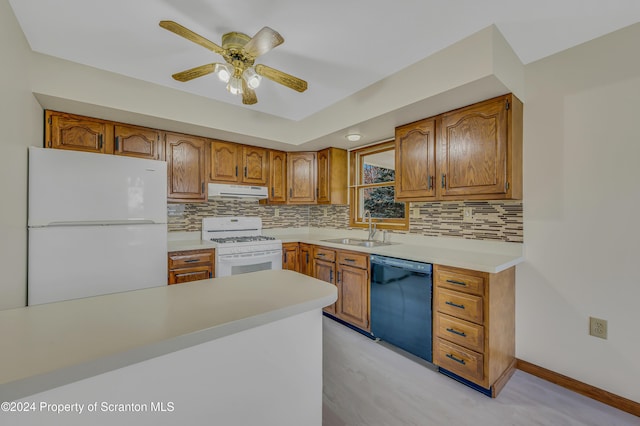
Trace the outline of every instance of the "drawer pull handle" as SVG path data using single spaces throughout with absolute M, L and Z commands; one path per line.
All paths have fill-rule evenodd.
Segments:
M 445 330 L 451 333 L 455 334 L 462 337 L 467 337 L 467 335 L 463 332 L 458 331 L 452 328 L 448 328 Z
M 192 263 L 199 262 L 202 260 L 198 259 L 190 259 L 188 260 L 183 261 L 186 263 Z
M 453 280 L 448 279 L 446 282 L 457 285 L 464 286 L 466 287 L 468 285 L 464 282 Z
M 345 258 L 344 261 L 349 262 L 354 262 L 357 260 L 349 258 Z
M 458 304 L 448 301 L 447 301 L 444 303 L 453 307 L 461 309 L 465 309 L 465 306 L 460 304 Z
M 324 253 L 318 253 L 315 255 L 322 257 L 326 256 L 326 254 Z
M 452 354 L 447 353 L 446 356 L 448 358 L 463 365 L 467 365 L 466 364 L 465 360 L 461 359 L 457 357 Z

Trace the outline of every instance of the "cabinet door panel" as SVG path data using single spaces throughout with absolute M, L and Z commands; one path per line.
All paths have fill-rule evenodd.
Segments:
M 496 100 L 485 102 L 443 115 L 441 131 L 442 155 L 440 182 L 442 196 L 457 195 L 501 194 L 507 193 L 506 181 L 507 167 L 507 112 L 505 99 L 502 97 Z
M 213 141 L 211 144 L 211 167 L 210 180 L 220 182 L 239 182 L 239 161 L 241 150 L 241 145 L 227 142 L 217 141 Z
M 277 151 L 270 151 L 269 156 L 270 157 L 269 162 L 269 197 L 268 199 L 269 203 L 282 203 L 286 202 L 287 186 L 287 155 L 285 152 Z
M 59 113 L 51 111 L 47 111 L 46 146 L 52 148 L 73 150 L 100 153 L 111 153 L 113 149 L 108 130 L 108 126 L 107 122 L 71 114 Z
M 335 263 L 317 259 L 313 259 L 313 268 L 314 272 L 313 276 L 318 279 L 335 285 Z M 324 308 L 324 312 L 325 311 L 333 315 L 337 314 L 336 313 L 336 303 L 331 305 Z
M 300 273 L 310 276 L 315 276 L 313 275 L 312 260 L 312 248 L 308 245 L 300 242 L 300 259 L 299 257 L 300 265 Z
M 338 317 L 354 325 L 363 329 L 368 329 L 369 324 L 368 317 L 368 272 L 365 270 L 347 266 L 340 266 L 338 270 L 338 296 L 336 308 L 336 313 Z
M 421 199 L 436 196 L 435 183 L 436 174 L 435 167 L 435 137 L 436 123 L 435 119 L 429 119 L 396 128 L 396 146 L 395 150 L 396 178 L 396 199 Z
M 298 243 L 284 243 L 282 249 L 283 247 L 283 269 L 292 270 L 300 273 L 299 258 L 299 248 Z
M 166 133 L 166 156 L 168 175 L 168 199 L 171 201 L 189 201 L 193 202 L 206 200 L 206 191 L 204 182 L 206 174 L 205 169 L 205 140 L 190 136 L 170 133 Z
M 156 160 L 160 159 L 160 131 L 152 129 L 131 126 L 117 125 L 114 128 L 115 141 L 114 154 L 142 158 L 152 159 Z
M 267 150 L 263 148 L 259 148 L 250 146 L 243 146 L 242 150 L 243 166 L 243 172 L 241 181 L 245 183 L 263 186 L 267 184 L 268 159 Z
M 316 153 L 312 152 L 304 152 L 302 153 L 289 153 L 287 157 L 288 161 L 287 170 L 288 168 L 288 178 L 289 192 L 288 203 L 294 204 L 307 203 L 314 203 L 316 199 Z
M 317 157 L 317 178 L 318 196 L 317 201 L 320 203 L 330 203 L 330 170 L 329 149 L 324 149 L 326 150 L 319 151 Z

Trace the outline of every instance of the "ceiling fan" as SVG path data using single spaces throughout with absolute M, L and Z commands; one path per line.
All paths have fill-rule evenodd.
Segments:
M 175 80 L 185 82 L 215 72 L 221 80 L 227 83 L 227 90 L 234 95 L 241 94 L 243 103 L 249 105 L 257 103 L 257 98 L 254 90 L 259 86 L 262 76 L 299 92 L 304 92 L 307 88 L 307 82 L 303 80 L 278 70 L 261 64 L 254 65 L 255 59 L 284 42 L 284 38 L 277 32 L 269 27 L 265 27 L 258 31 L 253 38 L 238 32 L 230 32 L 222 35 L 222 47 L 216 44 L 173 21 L 160 21 L 159 25 L 163 28 L 202 46 L 222 56 L 227 63 L 213 63 L 200 66 L 171 75 Z

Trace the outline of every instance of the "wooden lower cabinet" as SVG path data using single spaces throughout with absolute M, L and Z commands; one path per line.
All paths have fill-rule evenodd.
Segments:
M 268 204 L 284 204 L 287 200 L 287 152 L 275 151 L 271 150 L 269 153 L 269 189 Z
M 178 284 L 187 282 L 213 278 L 215 275 L 214 267 L 215 263 L 215 252 L 212 248 L 211 250 L 194 250 L 170 252 L 168 255 L 168 284 Z
M 493 397 L 497 396 L 515 370 L 515 266 L 498 273 L 488 273 L 464 269 L 434 265 L 433 310 L 433 363 L 443 369 L 473 383 L 483 388 Z
M 366 331 L 370 331 L 369 314 L 369 293 L 370 285 L 369 278 L 370 274 L 369 263 L 369 256 L 366 254 L 341 250 L 337 252 L 337 276 L 338 298 L 336 304 L 336 315 L 337 317 Z
M 300 264 L 299 260 L 300 256 L 299 251 L 299 245 L 296 241 L 295 243 L 283 243 L 282 246 L 283 256 L 283 260 L 282 269 L 295 271 L 300 273 Z
M 312 272 L 313 271 L 312 276 L 316 278 L 335 285 L 336 269 L 336 264 L 335 262 L 336 254 L 335 250 L 317 246 L 313 246 Z M 337 302 L 324 308 L 324 311 L 333 315 L 336 315 L 336 306 Z
M 303 243 L 299 243 L 299 272 L 306 275 L 310 276 L 314 276 L 313 271 L 313 263 L 312 265 L 313 257 L 313 249 L 311 245 Z
M 367 254 L 342 250 L 337 250 L 320 246 L 311 246 L 313 277 L 337 285 L 338 295 L 337 301 L 330 306 L 325 307 L 324 311 L 363 330 L 369 331 L 369 273 L 369 258 Z

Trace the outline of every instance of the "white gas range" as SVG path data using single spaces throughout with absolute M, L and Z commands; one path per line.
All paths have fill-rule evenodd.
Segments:
M 272 237 L 262 235 L 262 220 L 258 217 L 211 217 L 202 219 L 202 239 L 215 243 L 215 276 L 220 277 L 270 269 L 282 269 L 282 242 Z

